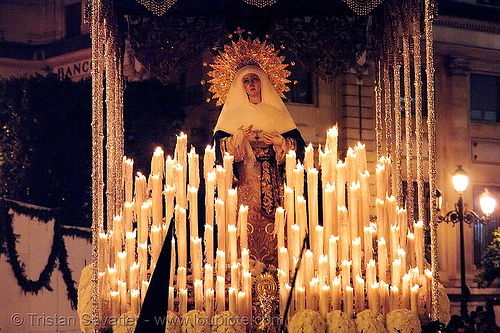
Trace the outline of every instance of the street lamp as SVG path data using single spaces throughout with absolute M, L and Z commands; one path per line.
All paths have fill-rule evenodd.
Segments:
M 455 190 L 460 194 L 458 200 L 455 204 L 455 209 L 449 212 L 444 216 L 438 216 L 438 222 L 445 222 L 454 224 L 459 223 L 460 233 L 460 258 L 461 280 L 461 316 L 465 318 L 468 314 L 467 305 L 470 293 L 469 289 L 466 283 L 465 266 L 464 230 L 464 222 L 470 225 L 474 224 L 476 220 L 484 223 L 486 220 L 494 210 L 496 204 L 495 199 L 491 197 L 488 190 L 486 188 L 480 199 L 481 208 L 485 216 L 483 218 L 473 211 L 469 211 L 467 208 L 467 203 L 463 202 L 462 193 L 466 190 L 468 183 L 468 178 L 467 173 L 463 170 L 460 164 L 452 177 Z

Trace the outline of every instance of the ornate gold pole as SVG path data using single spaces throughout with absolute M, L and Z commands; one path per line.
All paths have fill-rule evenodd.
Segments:
M 426 65 L 427 87 L 427 107 L 428 113 L 427 117 L 428 133 L 429 157 L 429 178 L 430 200 L 430 221 L 431 243 L 432 290 L 432 319 L 437 321 L 439 317 L 438 300 L 438 285 L 439 281 L 438 262 L 437 225 L 436 177 L 436 126 L 434 86 L 433 42 L 433 31 L 432 22 L 434 18 L 434 2 L 431 0 L 425 0 L 425 15 L 424 19 L 426 46 Z
M 403 13 L 404 17 L 402 21 L 403 25 L 403 59 L 404 81 L 404 97 L 406 144 L 406 167 L 407 165 L 406 174 L 407 185 L 406 192 L 406 199 L 407 221 L 408 225 L 412 225 L 414 218 L 414 191 L 413 182 L 414 178 L 413 169 L 413 140 L 411 97 L 410 57 L 409 35 L 410 23 L 408 8 Z
M 395 133 L 395 159 L 394 163 L 395 169 L 396 186 L 395 193 L 397 204 L 401 207 L 403 207 L 402 170 L 402 157 L 403 153 L 402 146 L 402 130 L 401 107 L 401 103 L 400 98 L 401 94 L 400 89 L 400 71 L 401 69 L 399 47 L 399 29 L 400 25 L 399 18 L 395 18 L 394 37 L 394 47 L 393 51 L 394 63 L 393 70 L 394 68 L 394 111 Z
M 91 71 L 92 77 L 92 257 L 93 263 L 92 288 L 92 328 L 94 332 L 98 332 L 100 328 L 98 317 L 100 319 L 99 298 L 99 264 L 100 260 L 99 255 L 99 233 L 103 231 L 104 217 L 104 201 L 103 194 L 104 190 L 103 171 L 103 63 L 103 47 L 102 24 L 102 5 L 101 0 L 93 0 L 91 10 L 92 19 L 91 23 L 92 43 L 92 67 Z
M 382 76 L 382 63 L 380 59 L 377 62 L 376 71 L 377 69 L 376 78 L 376 82 L 374 90 L 375 95 L 376 111 L 376 144 L 377 162 L 383 155 L 382 151 L 383 145 L 382 146 L 383 138 L 382 113 L 382 97 L 381 99 L 382 91 L 382 83 L 383 85 Z
M 391 157 L 392 147 L 392 101 L 391 92 L 390 69 L 390 63 L 388 59 L 385 59 L 384 64 L 384 71 L 383 75 L 384 85 L 384 98 L 385 120 L 386 142 L 386 153 L 387 157 Z M 392 172 L 389 173 L 390 181 L 389 179 L 388 194 L 389 196 L 393 194 L 392 187 Z M 386 56 L 389 54 L 386 52 Z M 389 36 L 386 34 L 387 38 Z

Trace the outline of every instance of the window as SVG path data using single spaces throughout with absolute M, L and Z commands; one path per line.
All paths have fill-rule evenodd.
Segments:
M 493 240 L 493 231 L 500 227 L 500 216 L 499 212 L 500 196 L 500 187 L 496 186 L 488 186 L 488 189 L 492 197 L 496 199 L 497 204 L 493 213 L 484 224 L 477 220 L 474 224 L 474 264 L 479 265 L 486 252 L 487 248 Z M 484 186 L 473 186 L 474 203 L 473 206 L 475 212 L 477 212 L 479 216 L 483 216 L 480 206 L 479 199 L 484 190 Z
M 470 111 L 471 121 L 475 121 L 495 123 L 500 123 L 500 76 L 477 74 L 470 74 Z
M 288 51 L 289 52 L 285 52 L 285 58 L 287 63 L 294 63 L 294 66 L 288 66 L 287 69 L 292 73 L 288 78 L 291 82 L 287 84 L 291 91 L 285 93 L 288 102 L 297 103 L 312 104 L 314 103 L 313 92 L 314 94 L 313 83 L 313 77 L 311 72 L 302 66 L 295 56 L 292 52 Z
M 81 4 L 82 3 L 78 2 L 65 7 L 65 30 L 67 38 L 79 36 L 81 33 L 81 26 L 82 22 L 81 13 Z

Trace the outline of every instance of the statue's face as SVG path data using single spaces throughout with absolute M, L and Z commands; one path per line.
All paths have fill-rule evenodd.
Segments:
M 243 84 L 245 91 L 247 94 L 251 103 L 260 103 L 262 99 L 261 98 L 261 81 L 258 75 L 254 73 L 249 73 L 245 75 L 244 75 L 242 79 Z

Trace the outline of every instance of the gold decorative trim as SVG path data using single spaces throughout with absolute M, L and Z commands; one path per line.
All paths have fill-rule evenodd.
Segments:
M 214 69 L 207 74 L 213 78 L 209 81 L 211 84 L 209 91 L 213 93 L 213 98 L 217 100 L 217 105 L 222 105 L 225 101 L 236 72 L 241 68 L 248 65 L 253 65 L 259 67 L 267 74 L 270 81 L 280 96 L 284 97 L 283 91 L 290 91 L 286 84 L 290 82 L 287 78 L 291 72 L 285 69 L 289 65 L 283 64 L 284 56 L 278 56 L 278 51 L 275 50 L 273 45 L 269 45 L 256 39 L 252 41 L 248 41 L 240 38 L 238 42 L 232 42 L 232 45 L 225 45 L 224 51 L 214 58 L 214 63 L 210 66 Z

